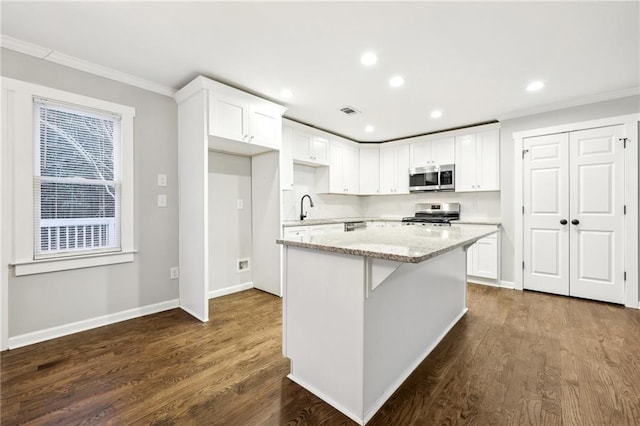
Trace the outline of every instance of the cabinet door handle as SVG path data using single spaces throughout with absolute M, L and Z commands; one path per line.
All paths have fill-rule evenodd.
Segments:
M 249 139 L 250 143 L 254 138 L 254 136 L 251 136 Z
M 244 136 L 243 134 L 242 140 L 244 140 L 249 136 L 245 134 Z
M 566 219 L 561 219 L 560 222 L 561 225 L 566 225 L 568 223 Z
M 574 225 L 577 225 L 581 222 L 577 219 L 573 219 L 572 221 L 571 219 L 571 223 Z

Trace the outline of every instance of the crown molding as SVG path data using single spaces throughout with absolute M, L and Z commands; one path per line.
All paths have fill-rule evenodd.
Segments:
M 558 110 L 568 108 L 580 106 L 604 101 L 622 98 L 630 96 L 640 95 L 640 87 L 633 87 L 631 88 L 608 92 L 582 97 L 531 108 L 513 111 L 498 115 L 497 119 L 501 122 L 507 120 Z
M 166 96 L 173 97 L 176 91 L 170 87 L 126 73 L 69 55 L 64 54 L 32 43 L 27 42 L 4 35 L 1 35 L 1 46 L 5 48 L 35 57 L 102 77 L 160 94 Z

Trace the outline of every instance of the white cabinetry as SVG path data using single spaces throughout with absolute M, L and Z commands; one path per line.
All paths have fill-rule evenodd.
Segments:
M 485 132 L 455 136 L 455 188 L 456 192 L 481 191 L 492 191 L 499 190 L 499 133 L 497 129 Z
M 384 146 L 380 148 L 380 194 L 408 194 L 409 178 L 408 172 L 409 168 L 409 146 L 405 144 L 393 146 Z
M 316 173 L 317 177 L 317 190 L 319 193 L 326 192 L 340 194 L 359 194 L 359 151 L 357 144 L 344 140 L 337 139 L 331 139 L 330 146 L 330 159 L 328 168 L 317 169 Z
M 440 139 L 416 141 L 410 144 L 410 168 L 430 166 L 436 166 L 448 164 L 453 164 L 455 161 L 455 143 L 453 137 Z
M 209 221 L 210 200 L 217 200 L 222 189 L 209 185 L 209 157 L 219 154 L 209 154 L 209 150 L 249 156 L 253 156 L 251 163 L 251 188 L 252 228 L 261 230 L 251 235 L 252 261 L 252 278 L 255 287 L 281 296 L 280 268 L 273 266 L 281 263 L 281 249 L 273 243 L 281 233 L 280 224 L 279 153 L 275 152 L 281 145 L 282 120 L 281 116 L 285 108 L 204 77 L 200 76 L 175 93 L 180 125 L 178 130 L 179 208 L 179 265 L 181 274 L 179 285 L 180 307 L 203 322 L 208 320 L 208 301 L 210 277 L 218 273 L 212 259 L 210 247 L 213 236 L 218 236 L 224 224 Z
M 361 146 L 359 150 L 359 172 L 360 194 L 365 195 L 372 195 L 380 193 L 380 148 L 377 146 L 373 147 L 365 146 Z
M 494 234 L 479 240 L 468 249 L 467 256 L 467 271 L 468 275 L 495 280 L 498 275 L 498 257 L 497 236 Z M 474 281 L 472 277 L 469 281 Z
M 270 150 L 280 150 L 282 115 L 282 107 L 267 101 L 234 89 L 229 88 L 223 92 L 215 90 L 209 90 L 209 135 L 227 140 L 219 142 L 217 147 L 214 139 L 212 149 L 219 148 L 223 151 L 230 151 L 228 140 L 255 146 L 255 148 L 246 147 L 247 152 L 232 152 L 250 155 Z
M 312 166 L 328 166 L 329 139 L 323 135 L 315 134 L 311 127 L 308 131 L 296 128 L 293 133 L 293 160 L 296 163 Z
M 339 223 L 337 224 L 309 225 L 303 225 L 291 227 L 283 227 L 283 236 L 285 239 L 289 239 L 297 241 L 304 241 L 310 237 L 344 232 L 344 223 Z

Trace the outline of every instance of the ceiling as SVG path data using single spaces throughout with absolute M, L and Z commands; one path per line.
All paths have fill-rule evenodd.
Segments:
M 201 74 L 274 100 L 288 107 L 285 116 L 361 141 L 382 141 L 486 122 L 530 111 L 539 111 L 570 102 L 638 92 L 640 69 L 640 2 L 626 2 L 178 2 L 1 2 L 2 34 L 177 89 Z M 359 57 L 367 50 L 378 54 L 378 63 L 369 67 L 362 66 Z M 546 86 L 538 92 L 526 92 L 525 87 L 532 80 L 543 80 Z M 401 88 L 390 87 L 389 78 L 399 74 L 407 80 Z M 348 104 L 363 113 L 349 117 L 337 109 Z M 294 96 L 286 100 L 279 97 L 283 87 L 291 90 Z M 444 113 L 440 119 L 430 119 L 430 111 L 438 109 Z M 366 133 L 365 125 L 375 126 L 374 132 Z

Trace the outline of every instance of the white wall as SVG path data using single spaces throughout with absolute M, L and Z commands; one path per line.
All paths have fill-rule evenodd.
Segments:
M 178 282 L 170 280 L 169 268 L 178 265 L 177 118 L 177 105 L 171 98 L 12 51 L 2 49 L 2 75 L 8 77 L 134 107 L 137 111 L 134 123 L 135 167 L 135 246 L 138 251 L 134 262 L 130 263 L 18 277 L 11 270 L 8 282 L 9 337 L 42 330 L 178 299 Z M 156 187 L 156 177 L 159 172 L 168 175 L 168 185 L 165 189 Z M 157 193 L 167 193 L 168 208 L 156 208 Z M 12 200 L 5 192 L 2 196 L 5 204 Z M 3 228 L 11 225 L 3 222 Z
M 251 158 L 218 153 L 209 152 L 209 278 L 209 291 L 220 290 L 253 281 L 251 271 L 237 273 L 237 260 L 241 258 L 250 258 L 252 253 L 252 227 Z M 238 200 L 242 200 L 243 204 L 242 210 L 237 207 Z
M 514 170 L 513 133 L 521 131 L 616 116 L 640 112 L 640 96 L 633 96 L 624 98 L 595 103 L 502 121 L 500 134 L 501 144 L 501 215 L 503 228 L 502 241 L 502 281 L 514 281 L 515 273 L 513 269 L 514 253 L 514 234 L 519 231 L 514 228 L 515 215 L 516 207 L 514 203 L 514 179 L 515 173 L 521 173 L 521 170 Z
M 316 194 L 316 181 L 315 168 L 302 165 L 294 164 L 294 191 L 282 191 L 283 197 L 283 220 L 299 220 L 300 212 L 300 200 L 303 195 L 308 194 L 312 197 L 315 207 L 309 210 L 309 201 L 305 199 L 304 204 L 305 208 L 308 212 L 308 219 L 319 218 L 331 218 L 358 217 L 362 216 L 362 211 L 361 202 L 358 196 L 350 195 L 320 194 Z
M 461 218 L 466 219 L 488 218 L 495 219 L 500 219 L 500 193 L 496 191 L 489 192 L 464 193 L 446 192 L 435 192 L 417 193 L 404 195 L 371 196 L 363 197 L 363 215 L 366 217 L 376 217 L 381 216 L 398 217 L 413 216 L 415 211 L 415 204 L 427 202 L 442 202 L 446 203 L 457 202 L 461 203 Z

